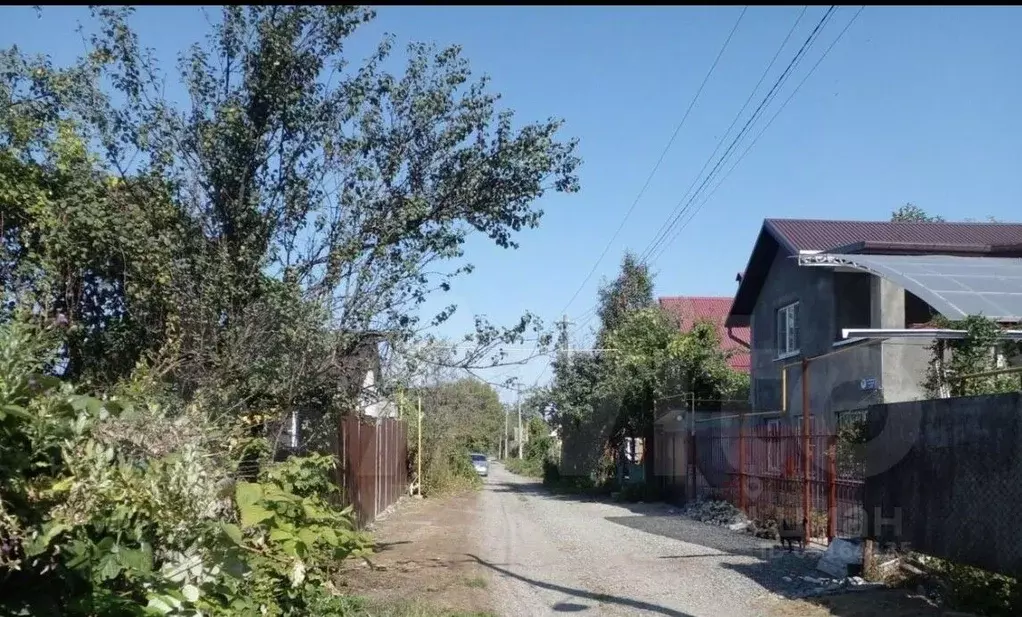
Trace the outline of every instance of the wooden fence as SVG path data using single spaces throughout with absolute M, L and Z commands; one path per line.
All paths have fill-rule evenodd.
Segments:
M 393 419 L 361 421 L 354 417 L 346 417 L 340 422 L 337 447 L 340 466 L 338 481 L 341 487 L 344 505 L 353 505 L 360 526 L 370 522 L 408 491 L 408 470 L 407 427 L 404 421 Z

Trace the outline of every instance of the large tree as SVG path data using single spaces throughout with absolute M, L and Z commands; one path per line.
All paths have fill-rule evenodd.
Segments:
M 617 277 L 601 287 L 598 293 L 598 316 L 600 320 L 599 338 L 602 342 L 606 334 L 618 327 L 631 311 L 649 307 L 654 305 L 653 288 L 653 278 L 646 263 L 641 260 L 631 251 L 625 253 Z
M 206 37 L 183 52 L 176 75 L 159 67 L 130 26 L 131 8 L 95 8 L 87 53 L 72 67 L 54 68 L 47 58 L 26 57 L 14 48 L 0 55 L 0 190 L 5 200 L 1 273 L 10 299 L 44 307 L 50 320 L 69 322 L 68 357 L 71 373 L 102 366 L 107 381 L 121 377 L 139 361 L 159 361 L 187 392 L 218 392 L 230 381 L 232 396 L 257 399 L 267 383 L 304 386 L 332 380 L 343 359 L 381 335 L 397 351 L 408 351 L 425 331 L 449 318 L 455 306 L 422 318 L 422 305 L 430 294 L 449 290 L 454 277 L 472 270 L 462 251 L 470 234 L 484 234 L 500 247 L 515 248 L 515 232 L 537 225 L 542 213 L 534 203 L 548 191 L 577 190 L 575 142 L 559 140 L 560 120 L 522 124 L 501 107 L 484 78 L 474 78 L 459 49 L 410 44 L 403 71 L 390 73 L 393 42 L 389 37 L 363 62 L 348 56 L 346 45 L 373 10 L 355 6 L 226 6 Z M 459 366 L 490 364 L 497 344 L 517 339 L 538 322 L 528 315 L 506 330 L 478 320 L 473 350 L 444 360 Z M 266 366 L 269 349 L 291 351 L 287 366 Z M 175 83 L 183 87 L 184 100 L 167 96 Z M 295 399 L 289 385 L 273 397 Z M 291 327 L 289 315 L 308 319 Z
M 690 393 L 699 400 L 730 400 L 741 388 L 742 380 L 727 364 L 727 354 L 721 350 L 719 339 L 713 324 L 699 321 L 689 331 L 681 332 L 674 316 L 657 306 L 631 311 L 607 337 L 605 359 L 606 390 L 616 393 L 621 405 L 616 437 L 643 436 L 647 477 L 653 478 L 654 423 L 660 402 L 672 396 Z

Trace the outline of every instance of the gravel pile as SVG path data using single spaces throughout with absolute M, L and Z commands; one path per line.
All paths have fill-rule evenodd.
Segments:
M 745 529 L 750 522 L 743 512 L 733 505 L 724 501 L 698 501 L 687 506 L 683 512 L 685 516 L 704 523 L 727 527 L 733 530 Z

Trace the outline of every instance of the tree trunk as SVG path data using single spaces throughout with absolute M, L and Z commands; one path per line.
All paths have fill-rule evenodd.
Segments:
M 655 428 L 651 421 L 644 427 L 643 444 L 644 483 L 652 487 L 655 483 L 655 469 L 654 442 Z

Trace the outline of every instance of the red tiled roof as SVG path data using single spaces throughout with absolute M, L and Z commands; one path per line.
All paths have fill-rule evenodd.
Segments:
M 730 334 L 724 324 L 733 302 L 733 297 L 662 297 L 658 300 L 661 307 L 676 316 L 681 322 L 682 328 L 688 329 L 698 320 L 707 320 L 716 324 L 721 347 L 725 351 L 734 353 L 727 363 L 735 370 L 748 373 L 750 369 L 750 357 L 748 349 L 748 343 L 750 339 L 750 328 L 746 327 L 731 328 Z
M 862 242 L 916 244 L 971 247 L 1016 245 L 1022 241 L 1022 223 L 916 222 L 864 221 L 793 219 L 766 219 L 765 225 L 772 228 L 796 250 L 827 250 Z

